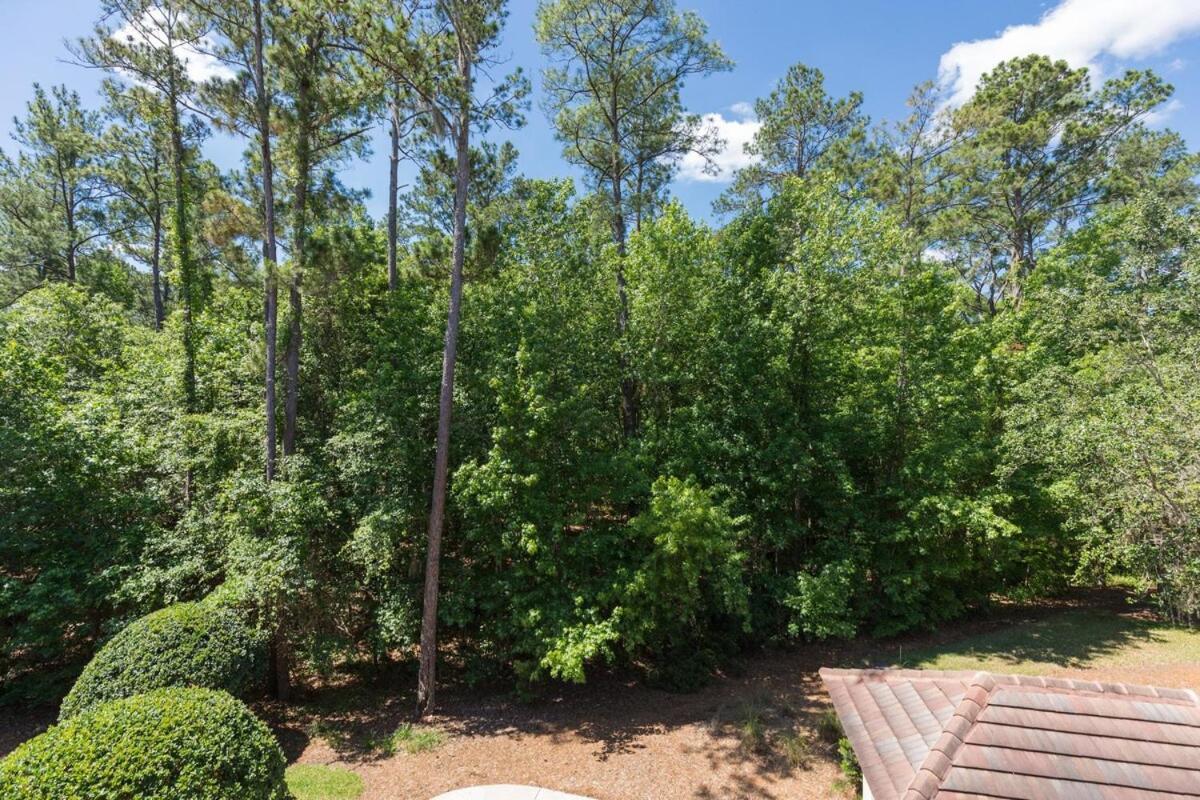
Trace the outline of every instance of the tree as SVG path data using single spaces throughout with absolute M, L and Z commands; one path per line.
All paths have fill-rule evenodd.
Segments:
M 449 455 L 450 431 L 466 243 L 467 204 L 470 181 L 471 128 L 496 122 L 512 125 L 519 121 L 518 105 L 529 88 L 518 72 L 498 84 L 489 98 L 476 98 L 476 68 L 489 62 L 491 51 L 495 48 L 505 13 L 503 0 L 442 0 L 435 6 L 435 19 L 449 29 L 454 71 L 442 85 L 428 91 L 428 99 L 443 107 L 447 131 L 455 146 L 455 182 L 452 271 L 444 351 L 425 577 L 418 687 L 418 707 L 427 715 L 435 704 L 437 620 L 441 541 L 444 522 Z
M 1195 324 L 1200 315 L 1195 267 L 1200 225 L 1194 210 L 1176 206 L 1170 186 L 1149 185 L 1137 197 L 1107 209 L 1046 254 L 1028 285 L 1028 300 L 1013 317 L 1013 335 L 1028 346 L 1015 352 L 1015 396 L 1006 413 L 1004 476 L 1011 487 L 1031 480 L 1047 488 L 1046 514 L 1069 536 L 1078 555 L 1078 579 L 1096 582 L 1120 573 L 1139 576 L 1166 613 L 1180 623 L 1193 624 L 1200 618 L 1200 500 L 1200 373 Z
M 1102 198 L 1102 177 L 1117 145 L 1138 127 L 1138 123 L 1169 97 L 1172 89 L 1151 72 L 1130 71 L 1092 92 L 1086 68 L 1071 69 L 1066 62 L 1035 55 L 1004 62 L 982 77 L 975 95 L 953 115 L 954 134 L 963 141 L 949 155 L 955 180 L 950 187 L 953 215 L 946 218 L 948 245 L 954 249 L 966 278 L 974 285 L 983 309 L 993 314 L 1002 300 L 1019 306 L 1023 284 L 1035 268 L 1038 256 Z
M 145 461 L 138 440 L 128 434 L 128 418 L 121 412 L 127 396 L 111 388 L 120 383 L 131 353 L 147 350 L 151 333 L 101 293 L 57 281 L 25 295 L 0 312 L 0 449 L 4 454 L 0 475 L 0 660 L 5 690 L 13 688 L 20 677 L 28 678 L 23 694 L 36 701 L 59 696 L 115 617 L 129 612 L 129 598 L 120 589 L 129 564 L 137 563 L 143 544 L 168 517 L 158 478 Z
M 267 87 L 264 52 L 266 35 L 261 0 L 254 0 L 253 17 L 253 77 L 255 104 L 255 116 L 259 137 L 262 178 L 263 210 L 264 305 L 266 350 L 264 390 L 265 396 L 265 473 L 268 483 L 274 478 L 276 454 L 276 365 L 278 298 L 277 272 L 278 254 L 276 236 L 274 189 L 274 174 L 271 139 L 271 102 Z M 282 693 L 285 698 L 287 693 L 285 688 Z M 286 686 L 286 678 L 281 684 Z
M 414 258 L 418 265 L 438 274 L 444 271 L 447 243 L 452 241 L 454 222 L 454 192 L 456 159 L 434 140 L 426 139 L 415 146 L 421 162 L 412 187 L 399 198 L 400 213 L 408 234 L 414 241 Z M 512 191 L 517 164 L 517 150 L 509 141 L 499 144 L 484 141 L 479 147 L 471 147 L 468 199 L 467 261 L 469 269 L 485 270 L 488 253 L 495 250 L 494 205 Z
M 120 238 L 130 256 L 150 268 L 155 328 L 161 330 L 165 317 L 165 290 L 161 256 L 166 227 L 165 216 L 168 212 L 170 144 L 162 123 L 164 116 L 159 97 L 144 87 L 128 87 L 114 81 L 105 81 L 106 115 L 112 123 L 106 131 L 103 144 L 106 154 L 106 174 L 114 192 L 113 211 L 123 222 L 124 235 Z M 137 234 L 146 232 L 143 239 Z
M 4 259 L 9 269 L 33 268 L 39 280 L 56 277 L 75 283 L 80 260 L 113 232 L 106 206 L 114 191 L 108 182 L 101 143 L 103 124 L 99 113 L 82 109 L 79 95 L 63 86 L 53 87 L 49 93 L 35 83 L 33 100 L 28 104 L 25 120 L 14 120 L 13 139 L 21 148 L 15 161 L 0 152 L 0 208 L 5 218 Z
M 907 99 L 909 114 L 903 119 L 878 131 L 871 146 L 872 157 L 865 183 L 869 195 L 895 211 L 902 225 L 915 234 L 913 241 L 919 249 L 917 256 L 930 242 L 930 229 L 938 212 L 949 202 L 946 186 L 951 177 L 947 155 L 958 141 L 954 136 L 941 94 L 934 82 L 927 82 L 916 87 Z
M 268 482 L 275 478 L 277 454 L 277 409 L 278 265 L 277 219 L 273 146 L 272 111 L 278 81 L 267 73 L 266 51 L 274 41 L 274 19 L 264 15 L 262 0 L 254 0 L 248 19 L 240 3 L 229 4 L 216 0 L 196 0 L 195 5 L 209 23 L 223 37 L 212 54 L 235 71 L 234 77 L 212 81 L 205 89 L 205 99 L 225 126 L 248 134 L 256 142 L 262 214 L 262 251 L 263 263 L 265 364 L 264 373 L 264 431 L 265 475 Z
M 399 201 L 399 166 L 402 153 L 402 143 L 407 137 L 406 129 L 412 118 L 404 119 L 405 101 L 400 85 L 396 82 L 392 89 L 387 104 L 387 123 L 390 147 L 389 156 L 389 169 L 387 227 L 387 269 L 389 290 L 395 291 L 398 281 L 398 245 L 399 233 L 398 229 Z
M 183 114 L 194 87 L 182 59 L 205 39 L 206 31 L 189 18 L 180 0 L 103 0 L 102 19 L 91 38 L 81 40 L 74 50 L 83 63 L 110 71 L 152 87 L 162 98 L 170 149 L 172 188 L 171 239 L 182 310 L 185 359 L 183 382 L 186 409 L 189 414 L 197 412 L 196 343 L 195 319 L 200 303 L 198 265 L 194 256 L 192 239 L 193 211 L 189 172 L 190 150 L 186 147 Z M 185 498 L 191 494 L 191 472 L 188 468 L 185 478 Z
M 840 169 L 846 175 L 853 160 L 860 158 L 868 120 L 861 110 L 863 98 L 860 92 L 852 92 L 844 98 L 833 98 L 826 92 L 824 75 L 818 68 L 795 63 L 767 97 L 756 100 L 754 107 L 760 127 L 744 148 L 747 155 L 755 157 L 756 163 L 736 171 L 731 188 L 715 203 L 718 211 L 731 211 L 761 203 L 765 196 L 778 192 L 786 177 L 805 178 L 813 169 L 827 168 Z
M 697 118 L 685 115 L 678 93 L 687 77 L 730 69 L 732 64 L 717 44 L 706 40 L 707 28 L 696 13 L 677 11 L 672 0 L 623 0 L 614 3 L 597 0 L 556 0 L 539 5 L 535 32 L 545 54 L 557 64 L 544 72 L 547 113 L 551 116 L 568 161 L 584 168 L 593 184 L 607 193 L 613 242 L 617 251 L 616 281 L 619 304 L 617 327 L 623 338 L 629 323 L 629 305 L 624 268 L 628 216 L 644 207 L 645 180 L 652 164 L 711 146 L 711 139 L 705 136 Z M 627 438 L 637 434 L 637 385 L 626 367 L 621 386 L 621 422 Z M 627 184 L 632 177 L 639 184 L 631 205 Z M 622 352 L 623 365 L 629 357 Z
M 285 455 L 296 453 L 303 307 L 303 279 L 312 259 L 309 245 L 314 199 L 314 181 L 319 169 L 327 169 L 344 158 L 370 126 L 368 105 L 372 88 L 354 79 L 360 73 L 350 61 L 358 56 L 337 45 L 334 37 L 335 23 L 319 3 L 295 3 L 277 33 L 280 42 L 275 52 L 282 87 L 291 101 L 285 111 L 285 141 L 289 150 L 291 175 L 289 248 L 291 252 L 291 274 L 289 284 L 289 327 L 285 357 L 286 381 L 283 450 Z

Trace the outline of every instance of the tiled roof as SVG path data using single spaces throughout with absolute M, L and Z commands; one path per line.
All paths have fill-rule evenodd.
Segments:
M 974 799 L 1043 800 L 1054 798 L 1089 800 L 1167 800 L 1200 797 L 1200 699 L 1194 691 L 976 672 L 947 672 L 912 670 L 825 670 L 820 671 L 875 800 L 961 800 Z

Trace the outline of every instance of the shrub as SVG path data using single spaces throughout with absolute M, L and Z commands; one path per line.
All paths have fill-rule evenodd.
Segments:
M 862 779 L 862 771 L 850 741 L 846 738 L 841 738 L 838 742 L 837 746 L 839 757 L 839 767 L 846 779 L 855 787 L 860 786 Z
M 0 795 L 8 800 L 61 800 L 72 797 L 171 800 L 286 800 L 289 796 L 284 781 L 285 757 L 269 729 L 240 702 L 223 691 L 173 687 L 106 703 L 55 726 L 16 749 L 0 765 Z
M 161 688 L 185 686 L 224 690 L 241 698 L 262 686 L 265 677 L 266 641 L 265 636 L 250 628 L 234 611 L 205 604 L 180 603 L 150 614 L 133 622 L 106 644 L 87 666 L 61 705 L 60 720 L 66 720 L 101 703 Z

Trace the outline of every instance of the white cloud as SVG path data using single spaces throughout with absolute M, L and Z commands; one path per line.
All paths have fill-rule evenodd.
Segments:
M 1183 103 L 1176 98 L 1172 98 L 1163 106 L 1145 115 L 1143 120 L 1147 125 L 1156 126 L 1164 124 L 1170 117 L 1183 108 Z
M 744 145 L 750 141 L 762 125 L 757 119 L 727 119 L 720 113 L 703 114 L 702 124 L 714 132 L 724 143 L 722 150 L 711 159 L 717 169 L 716 173 L 707 172 L 705 159 L 694 153 L 688 153 L 680 161 L 679 177 L 683 180 L 701 182 L 726 182 L 731 179 L 733 171 L 751 165 L 756 159 L 744 152 Z M 746 103 L 737 103 L 730 109 L 735 113 L 745 115 L 740 109 L 749 108 Z
M 1175 41 L 1200 32 L 1200 0 L 1063 0 L 1036 23 L 1010 26 L 994 38 L 957 43 L 940 58 L 939 79 L 950 91 L 950 104 L 961 104 L 971 96 L 981 76 L 1002 61 L 1034 53 L 1065 60 L 1074 67 L 1087 66 L 1098 72 L 1097 58 L 1105 55 L 1121 59 L 1144 58 L 1160 52 Z
M 179 57 L 183 60 L 189 78 L 196 83 L 202 83 L 214 79 L 233 79 L 236 75 L 235 71 L 226 64 L 210 54 L 188 47 L 180 49 Z
M 196 83 L 203 83 L 212 79 L 231 79 L 237 74 L 227 65 L 205 50 L 211 49 L 212 42 L 204 38 L 195 45 L 190 44 L 175 46 L 176 54 L 184 64 L 188 77 Z M 112 33 L 112 38 L 137 44 L 150 44 L 157 47 L 165 46 L 157 34 L 162 30 L 163 17 L 160 9 L 152 7 L 145 12 L 137 24 L 128 23 Z
M 735 115 L 744 118 L 750 118 L 754 116 L 754 108 L 752 103 L 741 101 L 733 104 L 729 107 L 729 111 Z

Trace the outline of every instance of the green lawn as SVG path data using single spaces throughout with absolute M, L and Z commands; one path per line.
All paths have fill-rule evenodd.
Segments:
M 296 764 L 289 767 L 286 772 L 286 781 L 289 789 L 297 800 L 355 800 L 363 793 L 363 781 L 358 775 L 349 770 L 314 764 Z
M 929 646 L 919 647 L 893 654 L 896 662 L 906 667 L 954 670 L 978 669 L 999 672 L 1034 674 L 1052 672 L 1063 669 L 1096 669 L 1135 670 L 1141 667 L 1157 667 L 1200 663 L 1200 631 L 1176 627 L 1135 614 L 1120 614 L 1105 610 L 1070 610 Z

